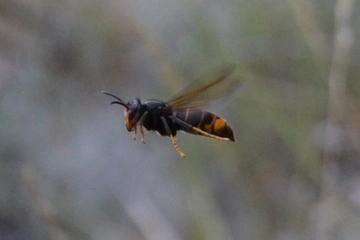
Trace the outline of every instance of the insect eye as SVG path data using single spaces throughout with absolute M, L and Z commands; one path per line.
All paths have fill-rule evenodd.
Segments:
M 131 100 L 133 101 L 128 102 L 128 107 L 129 105 L 130 110 L 135 109 L 137 108 L 139 104 L 138 103 L 136 100 Z
M 140 108 L 140 105 L 138 101 L 137 100 L 133 100 L 129 102 L 127 103 L 129 104 L 127 104 L 129 108 L 128 111 L 128 115 L 129 119 L 133 119 L 136 115 L 138 112 Z

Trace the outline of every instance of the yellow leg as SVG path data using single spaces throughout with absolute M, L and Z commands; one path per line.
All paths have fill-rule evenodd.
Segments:
M 144 143 L 145 143 L 145 139 L 144 135 L 143 124 L 146 117 L 148 113 L 147 110 L 141 117 L 139 121 L 139 124 L 141 136 L 141 142 Z
M 136 126 L 132 129 L 134 129 L 133 140 L 136 140 L 137 134 L 137 126 Z
M 141 140 L 142 143 L 145 143 L 144 131 L 142 125 L 140 125 Z
M 176 138 L 171 134 L 170 133 L 170 138 L 176 150 L 179 154 L 181 157 L 181 158 L 185 158 L 185 154 L 183 153 L 179 145 L 178 146 L 178 142 Z
M 221 137 L 214 135 L 208 133 L 200 129 L 195 127 L 191 127 L 191 129 L 201 134 L 202 135 L 212 138 L 219 140 L 226 141 L 228 142 L 231 141 L 229 138 Z
M 180 158 L 185 158 L 185 154 L 182 151 L 178 144 L 177 140 L 171 133 L 171 131 L 167 123 L 165 118 L 164 117 L 160 117 L 160 118 L 162 121 L 164 125 L 164 127 L 170 138 L 176 150 L 179 154 L 182 157 Z
M 229 138 L 221 137 L 208 133 L 198 128 L 194 127 L 183 121 L 175 117 L 171 118 L 179 124 L 188 129 L 190 129 L 194 131 L 199 133 L 201 135 L 205 136 L 219 140 L 226 141 L 228 142 L 231 141 Z

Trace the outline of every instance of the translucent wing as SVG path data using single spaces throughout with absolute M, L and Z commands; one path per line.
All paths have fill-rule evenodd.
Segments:
M 199 108 L 204 107 L 208 105 L 213 101 L 226 96 L 227 97 L 232 95 L 238 89 L 241 84 L 238 77 L 234 77 L 230 76 L 235 69 L 235 65 L 231 64 L 228 65 L 220 66 L 206 73 L 199 78 L 169 100 L 167 103 L 171 105 L 174 111 L 176 110 L 188 108 Z

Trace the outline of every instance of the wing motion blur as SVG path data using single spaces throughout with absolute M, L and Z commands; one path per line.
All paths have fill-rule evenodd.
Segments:
M 237 76 L 231 76 L 235 69 L 235 64 L 229 64 L 220 66 L 210 71 L 203 75 L 170 99 L 167 103 L 172 106 L 172 108 L 174 111 L 182 109 L 201 108 L 205 107 L 214 101 L 222 98 L 226 98 L 232 96 L 239 88 L 241 84 L 240 78 Z

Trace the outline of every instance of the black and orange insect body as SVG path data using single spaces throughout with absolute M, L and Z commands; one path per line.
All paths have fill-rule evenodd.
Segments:
M 225 119 L 221 118 L 214 114 L 206 111 L 193 109 L 187 109 L 183 111 L 178 111 L 174 113 L 174 117 L 178 119 L 178 122 L 182 121 L 187 125 L 179 123 L 179 130 L 183 130 L 189 133 L 206 136 L 221 140 L 230 141 L 235 141 L 232 129 L 227 123 Z
M 133 139 L 136 139 L 137 131 L 139 126 L 141 137 L 141 141 L 145 143 L 144 136 L 144 128 L 149 131 L 156 131 L 162 136 L 169 136 L 175 148 L 181 157 L 185 157 L 177 142 L 176 135 L 177 131 L 182 130 L 189 133 L 213 138 L 226 141 L 235 141 L 232 129 L 225 119 L 221 118 L 214 114 L 200 109 L 206 106 L 212 101 L 225 95 L 231 95 L 240 85 L 238 78 L 228 76 L 234 71 L 235 67 L 231 65 L 221 67 L 214 70 L 205 75 L 183 90 L 169 101 L 165 102 L 158 100 L 148 100 L 143 103 L 138 99 L 132 100 L 127 103 L 112 93 L 104 92 L 103 93 L 117 99 L 110 104 L 119 104 L 125 107 L 125 124 L 128 131 L 134 131 Z

